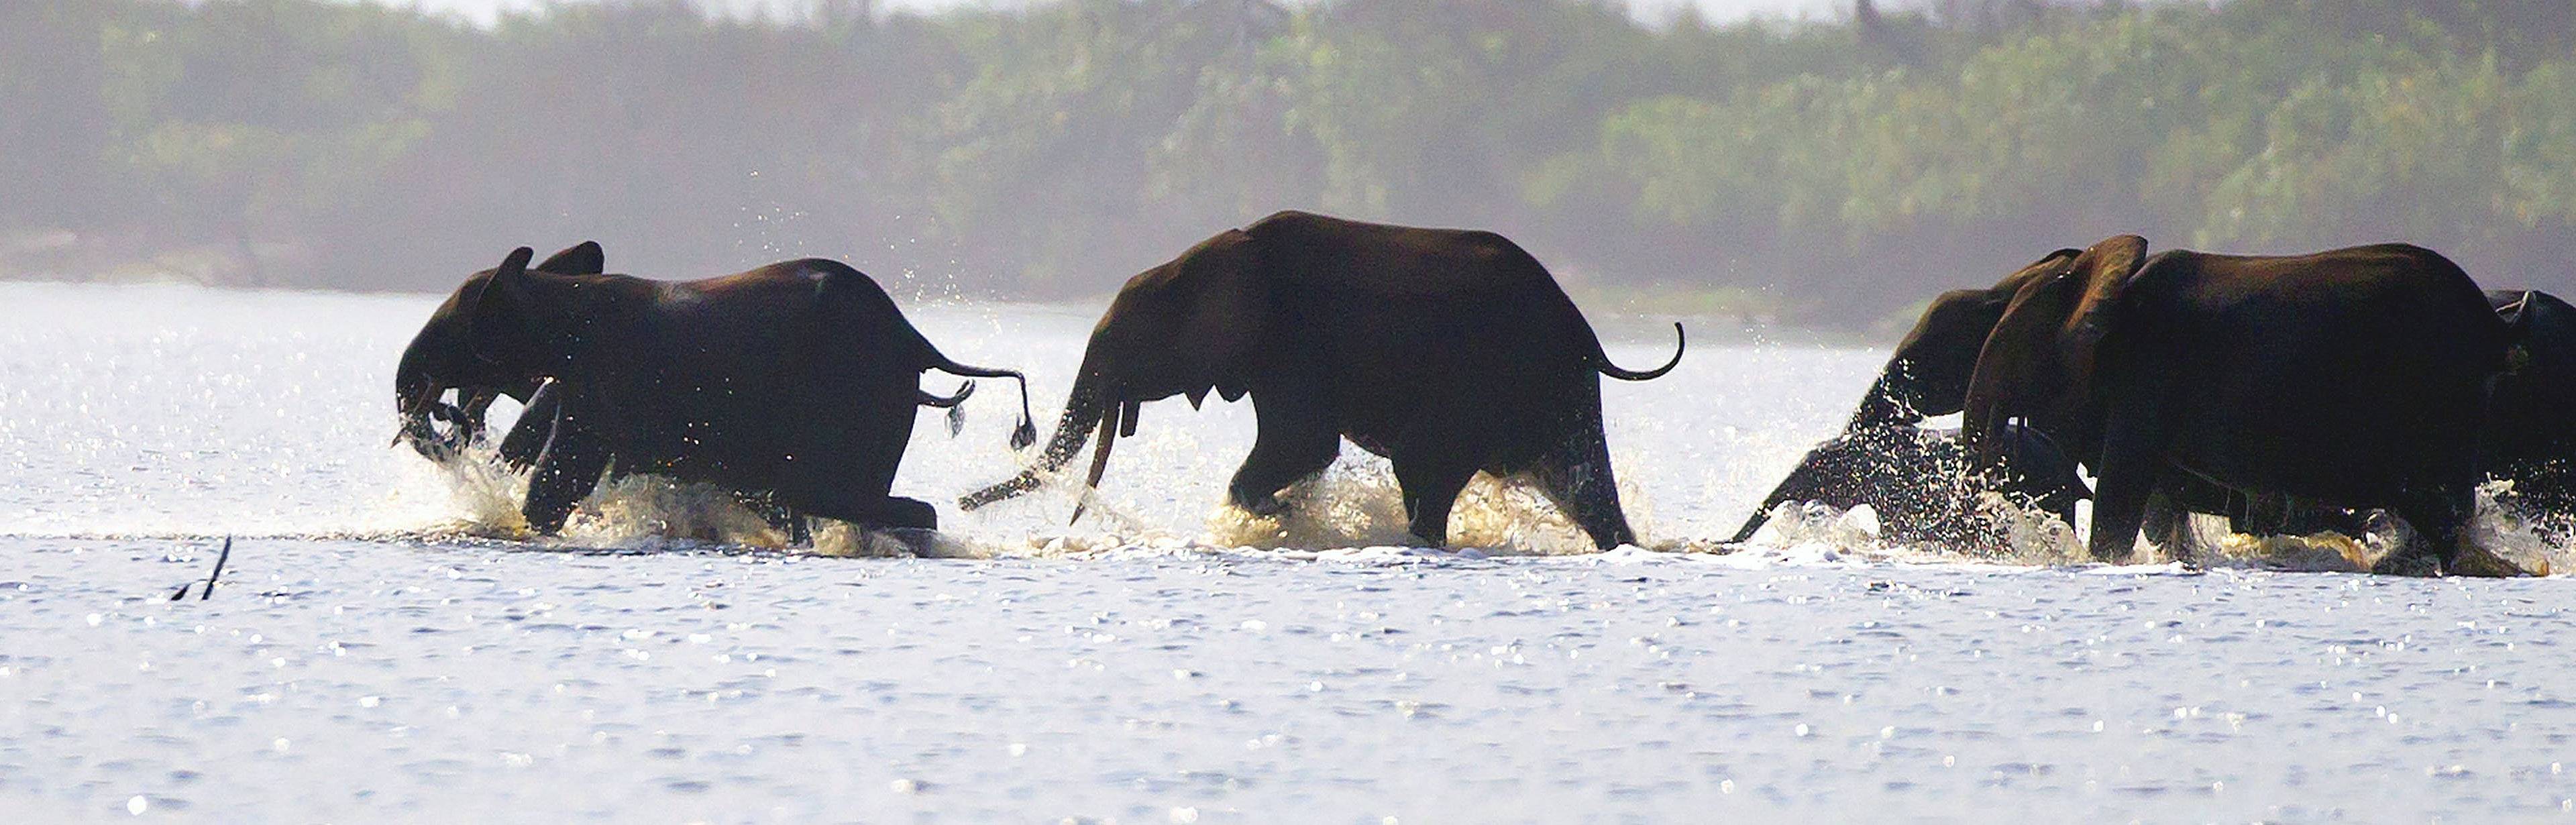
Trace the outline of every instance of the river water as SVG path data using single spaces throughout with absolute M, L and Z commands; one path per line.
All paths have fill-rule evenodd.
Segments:
M 927 546 L 827 529 L 811 551 L 793 551 L 717 496 L 638 480 L 602 491 L 558 540 L 524 541 L 506 475 L 440 469 L 387 442 L 392 361 L 436 298 L 19 284 L 0 291 L 0 814 L 10 821 L 470 819 L 1455 822 L 1820 817 L 1836 819 L 2521 820 L 2576 817 L 2576 669 L 2556 640 L 2570 629 L 2566 579 L 2417 581 L 2355 576 L 2331 549 L 2244 544 L 2211 570 L 2078 564 L 2070 538 L 2035 526 L 2012 553 L 1978 558 L 1875 541 L 1865 514 L 1809 513 L 1740 548 L 1719 545 L 1806 446 L 1835 430 L 1885 354 L 1693 320 L 1696 346 L 1667 379 L 1604 387 L 1614 460 L 1643 546 L 1598 554 L 1525 491 L 1480 481 L 1451 527 L 1462 550 L 1408 549 L 1388 472 L 1353 448 L 1283 522 L 1255 521 L 1215 506 L 1253 431 L 1247 404 L 1150 404 L 1080 524 L 1062 488 L 966 514 L 952 498 L 1015 471 L 1010 384 L 985 385 L 957 438 L 926 412 L 895 489 L 940 505 L 943 534 Z M 929 336 L 960 361 L 1026 367 L 1049 425 L 1097 307 L 946 305 L 909 308 Z M 1622 364 L 1660 363 L 1670 340 L 1644 319 L 1600 319 Z M 2571 554 L 2489 514 L 2482 541 L 2569 570 Z M 235 538 L 223 585 L 208 599 L 168 597 L 210 567 L 223 535 Z

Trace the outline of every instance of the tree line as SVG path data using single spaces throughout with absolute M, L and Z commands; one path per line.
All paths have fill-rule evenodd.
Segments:
M 1828 21 L 1636 21 L 1622 4 L 1597 0 L 1342 0 L 1288 8 L 1260 0 L 1069 0 L 1026 10 L 880 14 L 841 0 L 789 20 L 712 17 L 682 0 L 559 5 L 480 27 L 406 8 L 313 0 L 17 0 L 0 6 L 0 277 L 193 277 L 229 285 L 441 290 L 515 246 L 602 240 L 616 269 L 663 277 L 710 274 L 803 254 L 849 259 L 903 296 L 1092 297 L 1204 236 L 1286 207 L 1415 224 L 1495 228 L 1523 242 L 1579 290 L 1632 309 L 1729 312 L 1846 328 L 1884 324 L 1939 289 L 1983 284 L 2049 250 L 2135 231 L 2166 247 L 2281 253 L 2380 240 L 2410 240 L 2451 254 L 2487 284 L 2576 287 L 2576 0 L 2234 0 L 2222 3 L 1866 2 Z

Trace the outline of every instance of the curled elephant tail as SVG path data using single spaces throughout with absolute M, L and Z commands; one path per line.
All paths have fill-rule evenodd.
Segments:
M 969 366 L 953 361 L 933 347 L 926 346 L 928 367 L 957 376 L 971 378 L 1009 378 L 1018 383 L 1023 409 L 1009 441 L 1013 449 L 1025 449 L 1037 440 L 1030 409 L 1029 393 L 1026 378 L 1020 371 Z M 972 382 L 955 397 L 960 402 L 972 392 Z M 929 404 L 925 401 L 926 406 L 952 406 L 949 404 Z
M 976 384 L 972 381 L 964 381 L 953 395 L 943 396 L 917 391 L 916 403 L 920 406 L 944 409 L 957 407 L 976 391 Z
M 1671 359 L 1659 367 L 1646 371 L 1633 371 L 1622 368 L 1611 362 L 1605 353 L 1596 354 L 1596 368 L 1604 375 L 1624 381 L 1646 381 L 1662 377 L 1676 367 L 1686 348 L 1686 338 L 1682 324 L 1675 321 L 1676 341 L 1676 350 Z

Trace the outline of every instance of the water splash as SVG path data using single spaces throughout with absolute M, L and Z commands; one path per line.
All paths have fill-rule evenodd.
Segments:
M 1370 459 L 1345 459 L 1318 475 L 1291 486 L 1283 498 L 1289 507 L 1275 516 L 1258 516 L 1227 504 L 1220 504 L 1207 515 L 1208 538 L 1216 544 L 1271 549 L 1313 549 L 1418 545 L 1423 542 L 1411 534 L 1398 485 L 1388 462 Z M 1448 527 L 1448 544 L 1500 555 L 1571 555 L 1597 552 L 1589 536 L 1525 477 L 1499 478 L 1479 472 L 1457 497 Z M 1645 495 L 1623 483 L 1621 497 L 1642 546 L 1655 547 L 1645 536 Z

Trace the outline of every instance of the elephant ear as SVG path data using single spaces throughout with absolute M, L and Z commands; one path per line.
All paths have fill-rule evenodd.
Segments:
M 2000 280 L 1989 292 L 2004 296 L 2007 301 L 2026 286 L 2036 281 L 2062 274 L 2070 270 L 2076 260 L 2085 254 L 2085 250 L 2063 248 L 2051 252 L 2031 264 Z
M 598 275 L 604 273 L 604 251 L 596 241 L 584 241 L 556 253 L 537 265 L 536 270 L 559 275 Z
M 526 267 L 533 256 L 532 248 L 520 247 L 509 254 L 501 264 L 471 290 L 463 314 L 466 320 L 465 335 L 477 358 L 490 363 L 502 363 L 510 351 L 530 337 L 535 325 L 532 300 L 533 286 Z
M 1254 237 L 1240 230 L 1227 230 L 1194 247 L 1173 262 L 1186 306 L 1177 331 L 1182 358 L 1195 375 L 1191 380 L 1201 387 L 1212 387 L 1228 401 L 1239 399 L 1248 391 L 1253 360 L 1258 357 L 1277 312 Z M 1190 393 L 1194 401 L 1206 392 L 1199 388 Z
M 2010 419 L 2056 408 L 2090 390 L 2092 373 L 2105 340 L 2116 321 L 2120 297 L 2144 261 L 2148 242 L 2143 237 L 2124 235 L 2101 241 L 2066 263 L 2065 269 L 2051 273 L 2016 273 L 2016 279 L 2025 276 L 1979 353 L 1964 404 L 1963 435 L 1989 463 L 2009 444 L 2003 427 Z
M 1990 289 L 1953 290 L 1935 297 L 1897 347 L 1846 427 L 1846 432 L 1902 424 L 1919 424 L 1923 418 L 1961 412 L 1980 350 L 2020 288 L 2033 281 L 2063 273 L 2082 252 L 2062 248 L 2017 271 Z

